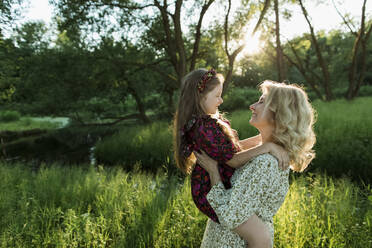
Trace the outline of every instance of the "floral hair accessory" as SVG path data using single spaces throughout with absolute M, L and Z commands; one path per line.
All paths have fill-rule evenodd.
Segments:
M 203 92 L 203 91 L 205 88 L 207 82 L 211 79 L 217 74 L 215 70 L 213 69 L 211 69 L 207 71 L 202 77 L 200 81 L 199 81 L 197 86 L 198 88 L 199 93 Z

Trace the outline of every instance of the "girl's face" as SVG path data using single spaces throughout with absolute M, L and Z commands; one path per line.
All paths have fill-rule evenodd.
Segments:
M 274 126 L 274 113 L 267 108 L 265 110 L 266 102 L 265 104 L 265 99 L 266 95 L 262 95 L 259 99 L 258 102 L 255 103 L 250 106 L 250 110 L 252 111 L 252 115 L 250 121 L 249 121 L 251 125 L 259 129 L 260 128 L 270 126 L 270 127 Z
M 201 101 L 201 105 L 205 113 L 209 115 L 212 115 L 216 113 L 218 109 L 218 106 L 223 103 L 223 100 L 221 96 L 222 94 L 223 86 L 222 88 L 222 83 L 220 83 L 211 91 L 206 94 L 202 99 Z

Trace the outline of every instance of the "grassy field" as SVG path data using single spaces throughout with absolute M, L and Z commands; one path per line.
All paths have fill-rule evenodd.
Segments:
M 146 126 L 125 127 L 118 134 L 103 140 L 97 145 L 96 154 L 98 160 L 114 167 L 93 167 L 81 165 L 74 167 L 64 167 L 57 165 L 45 165 L 37 172 L 31 170 L 27 163 L 19 164 L 8 164 L 0 162 L 0 247 L 199 247 L 207 219 L 197 209 L 191 199 L 189 178 L 183 179 L 173 175 L 171 130 L 169 122 L 156 122 Z M 372 120 L 372 97 L 362 97 L 351 102 L 337 100 L 330 103 L 314 102 L 318 118 L 315 128 L 317 136 L 317 143 L 315 148 L 317 155 L 307 172 L 291 176 L 291 187 L 285 202 L 274 219 L 275 229 L 275 247 L 297 248 L 328 247 L 342 248 L 365 247 L 372 247 L 372 194 L 371 183 L 363 184 L 372 178 Z M 233 127 L 238 130 L 242 139 L 258 133 L 255 129 L 249 125 L 250 111 L 241 109 L 228 115 Z M 18 121 L 1 123 L 0 130 L 37 128 L 35 123 L 21 117 Z M 56 128 L 47 123 L 45 128 Z M 126 173 L 123 168 L 132 170 Z M 150 171 L 158 173 L 145 173 Z
M 34 129 L 55 129 L 61 126 L 64 120 L 64 119 L 59 122 L 53 121 L 49 119 L 36 118 L 28 117 L 20 117 L 20 119 L 18 120 L 6 122 L 0 122 L 0 132 L 3 131 L 20 131 Z
M 55 165 L 44 167 L 39 172 L 33 172 L 24 165 L 16 165 L 0 164 L 0 247 L 160 247 L 199 247 L 207 219 L 197 209 L 191 199 L 189 178 L 183 179 L 159 173 L 155 175 L 138 172 L 127 173 L 116 167 L 109 169 L 86 167 L 62 167 Z M 370 186 L 359 188 L 345 178 L 335 180 L 325 175 L 308 174 L 297 178 L 292 178 L 289 194 L 274 220 L 275 230 L 275 247 L 299 248 L 304 247 L 333 247 L 337 248 L 364 247 L 372 247 L 372 192 Z
M 372 97 L 360 97 L 351 102 L 344 100 L 338 100 L 328 103 L 316 101 L 313 104 L 317 112 L 317 121 L 315 125 L 315 130 L 317 137 L 317 142 L 315 146 L 316 156 L 312 163 L 309 167 L 309 171 L 315 172 L 316 170 L 325 171 L 331 175 L 339 177 L 347 175 L 355 181 L 362 180 L 372 184 L 372 108 Z M 172 156 L 172 138 L 171 123 L 167 122 L 154 122 L 153 124 L 145 126 L 124 127 L 118 134 L 103 140 L 97 144 L 96 155 L 98 161 L 107 164 L 119 164 L 130 171 L 134 161 L 140 162 L 143 168 L 151 171 L 155 171 L 159 168 L 165 166 L 171 170 L 174 168 Z M 238 130 L 240 138 L 243 139 L 257 134 L 257 130 L 248 124 L 251 114 L 250 110 L 240 110 L 228 114 L 227 116 L 231 121 L 232 127 Z

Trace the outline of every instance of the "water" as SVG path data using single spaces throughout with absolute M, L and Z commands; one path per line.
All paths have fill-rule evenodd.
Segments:
M 91 148 L 90 146 L 89 153 L 89 160 L 91 165 L 96 165 L 96 157 L 95 159 L 94 153 L 96 146 L 92 146 Z
M 31 117 L 29 118 L 35 121 L 45 121 L 50 122 L 59 123 L 59 126 L 57 127 L 61 128 L 65 127 L 70 121 L 70 118 L 66 117 Z

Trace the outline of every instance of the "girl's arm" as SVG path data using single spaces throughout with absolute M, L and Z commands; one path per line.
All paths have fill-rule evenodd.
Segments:
M 195 142 L 201 148 L 198 150 L 203 150 L 211 157 L 216 160 L 220 163 L 225 163 L 234 168 L 237 168 L 243 165 L 247 162 L 254 157 L 264 153 L 270 153 L 278 159 L 280 168 L 287 168 L 289 163 L 289 158 L 287 154 L 283 148 L 273 143 L 267 143 L 241 151 L 236 153 L 233 143 L 227 138 L 217 123 L 217 120 L 210 118 L 197 126 L 197 134 L 195 137 Z M 262 137 L 256 137 L 249 142 L 256 140 L 256 141 Z M 248 143 L 248 141 L 244 142 Z
M 234 168 L 238 168 L 242 166 L 251 159 L 261 154 L 268 153 L 272 154 L 272 155 L 278 159 L 279 167 L 283 169 L 287 169 L 289 165 L 289 158 L 288 154 L 284 149 L 284 148 L 276 144 L 269 142 L 268 142 L 261 145 L 245 150 L 236 153 L 230 160 L 225 163 L 228 165 Z
M 260 134 L 243 140 L 240 140 L 239 143 L 243 150 L 246 150 L 254 147 L 257 146 L 262 143 L 262 138 Z

